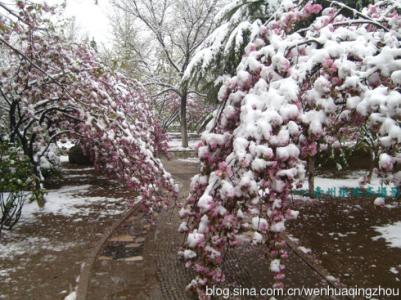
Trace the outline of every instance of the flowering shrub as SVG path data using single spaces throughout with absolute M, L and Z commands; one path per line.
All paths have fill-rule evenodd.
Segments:
M 20 148 L 14 146 L 6 141 L 0 141 L 0 169 L 2 175 L 0 179 L 0 191 L 5 192 L 13 191 L 30 190 L 34 187 L 35 177 L 33 176 L 32 169 L 30 163 L 28 159 Z
M 398 185 L 401 179 L 401 172 L 395 172 L 395 165 L 400 163 L 399 146 L 401 139 L 401 129 L 398 123 L 401 115 L 401 57 L 400 42 L 401 32 L 400 1 L 380 1 L 359 12 L 337 1 L 326 1 L 330 6 L 325 8 L 313 1 L 283 1 L 270 21 L 260 27 L 256 36 L 246 47 L 244 56 L 234 77 L 227 79 L 220 90 L 218 99 L 221 105 L 207 129 L 198 148 L 198 155 L 202 163 L 201 172 L 192 179 L 190 195 L 180 212 L 183 221 L 178 230 L 186 234 L 186 243 L 181 252 L 187 266 L 195 270 L 197 276 L 188 287 L 197 290 L 201 298 L 205 299 L 204 286 L 211 283 L 225 281 L 221 266 L 224 252 L 229 247 L 249 243 L 265 245 L 271 258 L 270 268 L 274 275 L 274 287 L 283 287 L 285 275 L 285 260 L 288 256 L 285 243 L 281 236 L 287 221 L 297 218 L 298 212 L 292 210 L 289 204 L 288 197 L 293 187 L 305 180 L 305 160 L 316 155 L 321 147 L 338 145 L 344 137 L 358 140 L 364 138 L 356 128 L 364 127 L 374 137 L 373 143 L 379 152 L 377 173 L 386 181 L 391 181 Z
M 32 191 L 35 185 L 35 181 L 38 180 L 34 175 L 28 157 L 24 155 L 23 150 L 9 143 L 6 139 L 2 139 L 0 143 L 0 208 L 1 212 L 0 217 L 0 235 L 3 228 L 10 229 L 17 223 L 21 214 L 22 207 L 27 197 L 32 201 L 38 201 L 39 204 L 42 204 L 42 193 L 34 192 L 29 193 L 27 192 Z
M 97 168 L 118 179 L 137 191 L 142 202 L 148 208 L 159 207 L 178 193 L 170 174 L 166 172 L 156 154 L 167 149 L 166 137 L 154 117 L 149 98 L 141 84 L 122 75 L 111 71 L 98 61 L 93 50 L 85 44 L 72 43 L 62 35 L 62 27 L 52 22 L 57 10 L 46 5 L 37 4 L 26 1 L 18 1 L 18 17 L 2 18 L 0 29 L 2 33 L 0 42 L 5 46 L 8 59 L 0 73 L 0 87 L 2 98 L 9 108 L 10 132 L 10 139 L 19 143 L 34 166 L 35 175 L 43 182 L 41 164 L 51 158 L 53 145 L 60 139 L 67 138 L 79 139 L 80 143 L 91 158 Z

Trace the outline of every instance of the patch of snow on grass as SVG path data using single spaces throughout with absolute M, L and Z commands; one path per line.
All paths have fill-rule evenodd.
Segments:
M 188 147 L 186 148 L 182 147 L 182 143 L 181 139 L 173 139 L 169 141 L 168 144 L 169 151 L 190 151 L 195 150 L 196 145 L 201 141 L 199 140 L 189 140 L 188 143 Z
M 358 233 L 356 232 L 351 231 L 351 232 L 342 233 L 338 232 L 331 232 L 327 234 L 330 236 L 337 236 L 341 238 L 344 238 L 349 236 L 350 235 L 354 235 Z
M 354 177 L 352 174 L 343 178 L 315 177 L 315 187 L 320 187 L 324 192 L 330 188 L 334 188 L 338 190 L 341 188 L 360 188 L 360 180 L 359 173 L 355 171 Z M 365 186 L 366 189 L 370 188 L 374 191 L 377 191 L 379 187 L 387 188 L 389 191 L 394 185 L 392 184 L 388 185 L 384 185 L 380 182 L 380 178 L 376 176 L 372 176 L 371 182 Z M 305 182 L 302 187 L 302 189 L 307 190 L 308 188 L 308 182 Z
M 308 254 L 312 252 L 312 250 L 308 248 L 301 246 L 299 246 L 298 249 L 302 252 L 306 254 Z
M 96 169 L 93 167 L 87 167 L 83 168 L 79 167 L 73 168 L 70 167 L 68 168 L 63 169 L 64 174 L 65 173 L 77 172 L 77 171 L 81 172 L 88 171 L 92 171 Z
M 68 155 L 61 155 L 60 158 L 60 162 L 63 163 L 68 163 L 69 162 L 69 158 Z
M 179 159 L 177 160 L 181 162 L 194 163 L 198 163 L 201 161 L 197 158 L 193 157 L 188 157 L 190 158 L 185 158 Z
M 326 279 L 331 282 L 336 281 L 338 280 L 333 276 L 332 275 L 328 275 L 327 277 L 326 275 Z
M 0 272 L 0 277 L 2 281 L 7 281 L 7 279 L 10 275 L 12 273 L 16 271 L 16 269 L 14 268 L 9 268 L 5 269 L 1 269 Z
M 75 300 L 76 298 L 76 291 L 73 291 L 73 292 L 69 294 L 69 295 L 64 298 L 64 300 Z
M 58 252 L 64 251 L 65 250 L 76 245 L 77 244 L 71 243 L 64 243 L 52 244 L 50 240 L 46 238 L 42 237 L 27 237 L 22 240 L 16 241 L 12 241 L 5 243 L 0 244 L 0 259 L 12 259 L 16 256 L 20 256 L 29 254 L 29 257 L 38 253 L 42 250 L 48 250 Z M 1 272 L 0 275 L 1 278 Z
M 380 235 L 372 238 L 375 242 L 376 241 L 383 238 L 390 247 L 395 248 L 401 248 L 401 221 L 400 221 L 393 224 L 390 224 L 382 226 L 376 226 L 372 228 L 376 231 L 380 233 Z
M 44 207 L 40 207 L 35 203 L 26 203 L 23 208 L 20 223 L 31 223 L 36 221 L 38 216 L 47 214 L 60 215 L 66 217 L 78 216 L 77 217 L 87 216 L 95 209 L 91 207 L 94 204 L 115 202 L 121 200 L 120 198 L 93 197 L 81 195 L 89 191 L 90 185 L 83 185 L 81 186 L 66 186 L 56 190 L 51 190 L 45 195 L 46 202 Z M 100 215 L 102 216 L 118 214 L 120 212 L 109 209 Z
M 399 272 L 395 267 L 391 267 L 390 270 L 390 272 L 394 274 L 398 274 Z
M 62 141 L 57 141 L 57 147 L 62 150 L 68 151 L 69 150 L 76 145 L 75 144 L 75 143 L 70 140 L 66 140 Z
M 72 174 L 64 175 L 63 178 L 67 179 L 78 178 L 82 178 L 84 179 L 92 176 L 84 173 L 82 174 Z
M 385 199 L 383 197 L 379 197 L 374 200 L 374 205 L 377 206 L 381 206 L 381 207 L 385 206 Z
M 288 234 L 288 237 L 292 242 L 297 243 L 299 242 L 299 239 L 290 234 Z

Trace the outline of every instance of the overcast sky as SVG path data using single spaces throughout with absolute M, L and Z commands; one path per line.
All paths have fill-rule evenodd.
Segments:
M 66 15 L 69 17 L 73 16 L 76 18 L 76 22 L 79 29 L 79 36 L 83 36 L 87 35 L 91 38 L 95 38 L 96 42 L 102 44 L 106 47 L 110 47 L 112 39 L 112 31 L 108 16 L 112 13 L 112 8 L 109 0 L 98 0 L 98 5 L 95 5 L 95 0 L 67 0 Z M 63 3 L 63 0 L 51 0 L 47 3 Z

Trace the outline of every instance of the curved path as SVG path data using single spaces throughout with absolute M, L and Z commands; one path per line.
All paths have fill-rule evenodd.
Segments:
M 88 258 L 87 262 L 82 271 L 78 291 L 78 300 L 90 299 L 136 299 L 140 300 L 153 299 L 173 299 L 177 300 L 196 299 L 196 297 L 185 292 L 185 287 L 193 277 L 177 257 L 177 250 L 183 242 L 183 236 L 176 231 L 180 222 L 176 208 L 163 212 L 157 219 L 157 223 L 152 226 L 148 225 L 143 213 L 138 209 L 132 209 L 125 217 L 115 224 L 99 243 L 97 248 Z M 264 258 L 263 250 L 257 247 L 247 247 L 230 251 L 227 255 L 223 266 L 226 276 L 225 287 L 271 288 L 272 277 L 269 268 L 269 262 Z M 325 279 L 328 273 L 296 249 L 288 239 L 291 250 L 288 263 L 286 283 L 288 287 L 314 287 L 339 286 Z M 198 170 L 198 164 L 183 160 L 166 161 L 166 166 L 181 186 L 181 199 L 187 195 L 190 179 Z M 323 297 L 301 297 L 292 299 L 326 299 Z M 249 297 L 240 297 L 234 299 L 252 299 Z M 278 299 L 288 299 L 283 297 Z

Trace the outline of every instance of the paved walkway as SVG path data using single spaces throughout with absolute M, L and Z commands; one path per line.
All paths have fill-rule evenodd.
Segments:
M 176 209 L 172 209 L 161 214 L 154 226 L 147 225 L 143 212 L 137 211 L 118 227 L 107 241 L 97 257 L 90 274 L 87 299 L 132 299 L 143 300 L 174 299 L 178 300 L 195 299 L 197 298 L 185 292 L 185 287 L 193 277 L 177 257 L 177 251 L 183 241 L 183 236 L 176 231 L 180 222 Z M 263 250 L 256 247 L 235 249 L 228 253 L 223 267 L 227 278 L 225 286 L 229 287 L 266 288 L 271 287 L 272 277 L 269 268 L 269 263 L 263 255 Z M 294 252 L 290 252 L 289 260 L 287 264 L 287 276 L 286 283 L 288 287 L 326 287 L 328 283 L 303 260 Z M 174 160 L 166 163 L 166 167 L 170 171 L 181 186 L 181 198 L 185 197 L 188 193 L 190 178 L 198 171 L 198 165 L 184 160 Z M 323 297 L 313 298 L 295 298 L 290 299 L 324 299 Z M 241 297 L 235 299 L 252 299 L 249 297 Z

